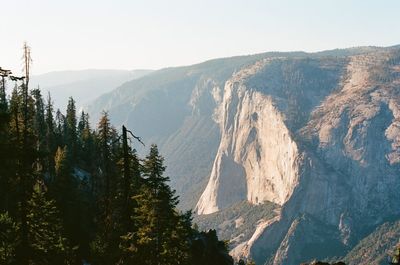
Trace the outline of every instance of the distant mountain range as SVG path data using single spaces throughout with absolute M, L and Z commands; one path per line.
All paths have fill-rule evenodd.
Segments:
M 168 175 L 181 200 L 181 209 L 196 209 L 195 221 L 204 229 L 215 228 L 221 236 L 231 240 L 232 253 L 235 257 L 254 258 L 257 264 L 294 265 L 313 259 L 343 259 L 350 264 L 384 264 L 388 254 L 399 241 L 400 192 L 400 46 L 386 48 L 362 47 L 313 53 L 296 52 L 288 53 L 269 53 L 212 60 L 196 65 L 158 70 L 126 83 L 94 100 L 87 107 L 93 121 L 97 121 L 102 110 L 108 110 L 113 124 L 118 127 L 124 124 L 137 135 L 141 136 L 146 144 L 157 143 L 166 159 Z M 145 151 L 140 145 L 133 143 L 140 153 Z
M 91 69 L 87 70 L 67 71 L 59 71 L 33 76 L 31 77 L 30 86 L 34 88 L 40 87 L 45 98 L 47 98 L 47 92 L 50 92 L 56 108 L 59 108 L 64 111 L 69 97 L 72 96 L 76 102 L 78 109 L 94 99 L 98 96 L 112 90 L 126 82 L 143 76 L 151 72 L 151 70 L 134 70 L 130 71 L 126 70 L 102 70 Z

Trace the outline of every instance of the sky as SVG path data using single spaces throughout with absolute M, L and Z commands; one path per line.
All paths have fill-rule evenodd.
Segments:
M 99 69 L 158 69 L 166 67 L 195 64 L 209 59 L 273 51 L 313 51 L 369 45 L 380 46 L 388 46 L 400 44 L 400 0 L 141 0 L 0 0 L 0 67 L 11 69 L 16 73 L 21 72 L 22 66 L 21 58 L 23 41 L 27 41 L 32 49 L 33 66 L 32 73 L 37 74 L 62 70 Z

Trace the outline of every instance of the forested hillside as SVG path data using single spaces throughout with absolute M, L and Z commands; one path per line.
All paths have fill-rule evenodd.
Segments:
M 51 97 L 43 99 L 40 89 L 29 89 L 30 48 L 24 45 L 25 70 L 24 77 L 12 76 L 10 71 L 1 69 L 0 98 L 0 264 L 82 264 L 86 262 L 93 264 L 206 264 L 233 264 L 233 260 L 227 253 L 227 245 L 217 238 L 215 231 L 200 232 L 193 228 L 191 212 L 179 212 L 176 208 L 179 199 L 168 185 L 169 178 L 164 175 L 164 158 L 159 154 L 157 146 L 151 144 L 148 155 L 142 159 L 137 156 L 134 146 L 143 143 L 132 131 L 122 126 L 122 130 L 111 125 L 107 113 L 103 112 L 97 124 L 92 126 L 86 113 L 77 114 L 74 100 L 69 98 L 66 114 L 54 109 Z M 6 85 L 13 87 L 11 95 L 6 95 Z
M 349 264 L 382 264 L 395 250 L 398 243 L 400 139 L 400 89 L 400 47 L 353 49 L 312 54 L 298 53 L 272 53 L 215 60 L 193 66 L 163 69 L 131 82 L 99 98 L 88 112 L 77 113 L 75 100 L 69 98 L 65 113 L 56 109 L 50 95 L 44 99 L 39 89 L 31 89 L 29 74 L 29 48 L 25 47 L 23 77 L 13 76 L 9 70 L 0 70 L 0 264 L 172 264 L 234 264 L 227 245 L 228 239 L 230 253 L 235 259 L 254 260 L 257 264 L 296 265 L 316 259 L 336 262 L 342 259 Z M 197 214 L 194 219 L 199 224 L 193 227 L 191 212 L 180 212 L 196 206 Z M 154 142 L 158 143 L 168 162 L 164 160 Z M 199 229 L 216 229 L 200 233 Z

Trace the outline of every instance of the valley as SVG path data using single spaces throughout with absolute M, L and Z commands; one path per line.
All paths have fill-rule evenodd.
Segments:
M 91 103 L 87 109 L 93 118 L 102 109 L 108 110 L 113 124 L 126 124 L 148 143 L 157 143 L 167 162 L 167 172 L 171 179 L 171 183 L 180 196 L 180 209 L 194 209 L 199 216 L 195 218 L 201 228 L 216 228 L 225 239 L 233 240 L 231 253 L 238 257 L 253 257 L 258 264 L 295 264 L 314 257 L 344 256 L 374 227 L 399 214 L 397 202 L 400 198 L 396 191 L 400 184 L 398 150 L 399 60 L 399 49 L 395 47 L 384 48 L 362 47 L 343 50 L 336 50 L 310 54 L 304 53 L 270 53 L 213 60 L 193 66 L 163 69 L 127 83 Z M 274 213 L 272 209 L 262 217 L 249 211 L 226 218 L 226 213 L 231 212 L 246 201 L 256 209 L 261 205 L 275 204 L 281 209 L 273 221 L 261 228 L 258 224 Z M 224 229 L 237 219 L 253 217 L 258 220 L 250 221 L 252 232 L 247 231 L 242 238 L 235 229 Z M 313 246 L 316 242 L 325 250 L 330 245 L 331 253 L 322 252 Z M 302 253 L 301 248 L 308 248 L 308 252 Z M 252 233 L 258 235 L 250 240 Z M 212 224 L 209 220 L 220 220 Z

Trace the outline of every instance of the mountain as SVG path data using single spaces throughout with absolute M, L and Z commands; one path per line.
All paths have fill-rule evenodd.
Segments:
M 393 246 L 399 245 L 400 241 L 400 221 L 398 220 L 396 221 L 388 221 L 377 227 L 374 231 L 364 238 L 348 253 L 344 259 L 349 265 L 364 265 L 375 264 L 384 265 L 388 264 L 388 256 L 393 256 L 395 252 Z
M 400 192 L 400 51 L 400 46 L 386 48 L 362 47 L 313 53 L 296 52 L 288 53 L 269 53 L 212 60 L 192 66 L 162 69 L 126 83 L 92 102 L 88 109 L 93 119 L 97 119 L 101 110 L 108 110 L 112 121 L 117 127 L 124 123 L 147 144 L 157 143 L 166 159 L 171 183 L 181 198 L 181 209 L 196 209 L 195 221 L 203 228 L 214 228 L 232 242 L 232 254 L 236 257 L 253 258 L 257 264 L 292 265 L 313 259 L 326 259 L 350 255 L 361 241 L 386 222 L 400 219 Z M 377 255 L 381 255 L 394 245 L 391 240 Z M 136 144 L 139 153 L 144 149 Z
M 134 70 L 130 71 L 126 70 L 99 70 L 92 69 L 88 70 L 68 71 L 62 71 L 52 72 L 40 75 L 32 76 L 30 82 L 30 86 L 34 88 L 39 86 L 41 89 L 43 94 L 47 99 L 47 93 L 50 92 L 56 108 L 60 108 L 61 110 L 65 110 L 69 97 L 72 96 L 76 102 L 77 106 L 80 107 L 93 100 L 99 95 L 103 94 L 112 90 L 126 82 L 143 76 L 151 72 L 151 70 Z

